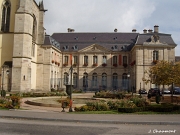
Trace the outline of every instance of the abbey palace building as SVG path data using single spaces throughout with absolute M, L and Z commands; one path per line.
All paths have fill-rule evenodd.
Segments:
M 116 28 L 110 32 L 102 33 L 98 32 L 94 33 L 86 32 L 81 33 L 74 30 L 75 29 L 68 28 L 66 33 L 54 33 L 51 35 L 46 35 L 44 25 L 44 17 L 46 10 L 44 8 L 43 1 L 37 3 L 33 0 L 0 0 L 1 9 L 0 12 L 0 53 L 1 89 L 13 92 L 22 92 L 41 91 L 45 92 L 54 89 L 66 89 L 66 84 L 70 84 L 70 77 L 74 89 L 86 91 L 109 90 L 132 90 L 137 91 L 141 88 L 148 89 L 155 84 L 145 84 L 142 80 L 145 71 L 159 60 L 171 61 L 175 62 L 175 50 L 176 44 L 173 40 L 170 34 L 160 33 L 158 25 L 155 25 L 153 31 L 152 29 L 146 30 L 147 29 L 142 30 L 142 33 L 137 33 L 136 29 L 134 29 L 130 32 L 119 32 Z

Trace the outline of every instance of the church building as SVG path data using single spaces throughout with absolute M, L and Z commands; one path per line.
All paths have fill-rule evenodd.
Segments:
M 54 33 L 51 35 L 46 35 L 44 25 L 44 17 L 46 10 L 44 9 L 43 0 L 38 4 L 33 0 L 0 0 L 1 9 L 0 12 L 0 51 L 1 89 L 13 92 L 49 91 L 52 89 L 65 89 L 66 85 L 70 83 L 71 78 L 74 89 L 86 91 L 107 90 L 118 90 L 137 91 L 142 88 L 147 90 L 152 87 L 158 87 L 153 84 L 146 85 L 142 80 L 144 76 L 144 71 L 149 69 L 149 67 L 155 64 L 160 60 L 171 61 L 175 62 L 175 50 L 176 44 L 173 40 L 170 34 L 161 33 L 158 25 L 154 25 L 154 30 L 150 29 L 148 30 L 144 29 L 141 33 L 137 33 L 136 29 L 134 29 L 130 32 L 118 32 L 117 28 L 110 32 L 93 32 L 75 32 L 75 29 L 68 28 L 66 33 Z

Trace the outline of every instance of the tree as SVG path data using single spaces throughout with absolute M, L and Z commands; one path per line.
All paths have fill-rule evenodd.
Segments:
M 176 84 L 180 84 L 180 63 L 176 63 L 164 61 L 160 61 L 155 65 L 150 67 L 148 71 L 147 69 L 144 73 L 144 76 L 142 80 L 147 84 L 149 82 L 150 82 L 154 84 L 161 85 L 171 85 L 172 83 Z
M 174 84 L 179 85 L 180 83 L 180 63 L 176 63 L 164 61 L 157 61 L 159 62 L 155 65 L 149 68 L 149 70 L 146 70 L 144 73 L 144 77 L 141 79 L 147 84 L 148 82 L 158 85 L 163 85 L 163 89 L 164 87 L 164 85 L 169 85 Z

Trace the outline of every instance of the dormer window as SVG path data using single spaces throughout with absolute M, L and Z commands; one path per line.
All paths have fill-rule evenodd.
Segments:
M 115 45 L 110 48 L 113 50 L 117 50 L 119 48 L 117 47 L 119 46 Z
M 78 37 L 73 38 L 76 40 L 78 40 Z
M 117 37 L 115 37 L 114 40 L 117 40 Z
M 64 50 L 68 50 L 69 47 L 68 46 L 64 46 L 63 48 Z
M 74 50 L 78 50 L 78 46 L 76 45 L 71 48 Z

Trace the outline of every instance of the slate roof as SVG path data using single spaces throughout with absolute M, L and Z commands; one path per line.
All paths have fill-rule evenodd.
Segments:
M 125 47 L 129 51 L 135 45 L 143 45 L 144 42 L 150 42 L 151 40 L 151 36 L 155 34 L 155 33 L 147 33 L 141 34 L 132 32 L 130 33 L 121 33 L 117 32 L 109 33 L 83 33 L 69 32 L 67 33 L 55 33 L 51 36 L 46 36 L 44 43 L 44 45 L 54 45 L 55 47 L 60 44 L 61 45 L 57 48 L 59 49 L 63 52 L 64 51 L 77 51 L 89 46 L 93 44 L 97 44 L 102 46 L 110 50 L 115 51 L 122 51 L 122 47 Z M 166 43 L 169 45 L 176 45 L 172 38 L 170 34 L 157 33 L 160 38 L 160 42 L 162 43 Z M 52 42 L 52 38 L 54 42 L 56 43 Z M 72 49 L 75 47 L 76 47 L 76 49 Z M 116 48 L 117 49 L 112 49 L 112 48 Z
M 60 43 L 58 42 L 50 36 L 48 35 L 45 36 L 44 45 L 51 45 L 57 48 L 58 49 L 60 49 Z
M 118 48 L 113 50 L 115 51 L 119 51 L 123 50 L 120 48 L 125 45 L 126 46 L 133 44 L 136 42 L 136 39 L 138 35 L 138 33 L 120 33 L 116 32 L 110 33 L 77 33 L 73 32 L 71 33 L 54 33 L 51 37 L 57 41 L 59 44 L 60 42 L 60 50 L 63 51 L 77 51 L 82 49 L 93 44 L 97 44 L 102 46 L 108 49 L 112 50 L 113 46 L 115 49 L 115 46 Z M 51 44 L 51 43 L 48 36 L 46 36 L 44 44 L 47 45 Z M 78 47 L 78 50 L 74 50 L 73 47 L 76 46 Z M 63 49 L 64 46 L 68 46 L 68 48 L 67 50 Z
M 151 32 L 153 33 L 139 34 L 139 35 L 137 39 L 137 40 L 136 44 L 141 45 L 145 42 L 150 42 L 151 40 L 151 36 L 154 36 L 152 35 L 157 34 L 159 37 L 160 42 L 163 43 L 167 43 L 169 45 L 176 45 L 172 38 L 170 34 L 157 33 Z

